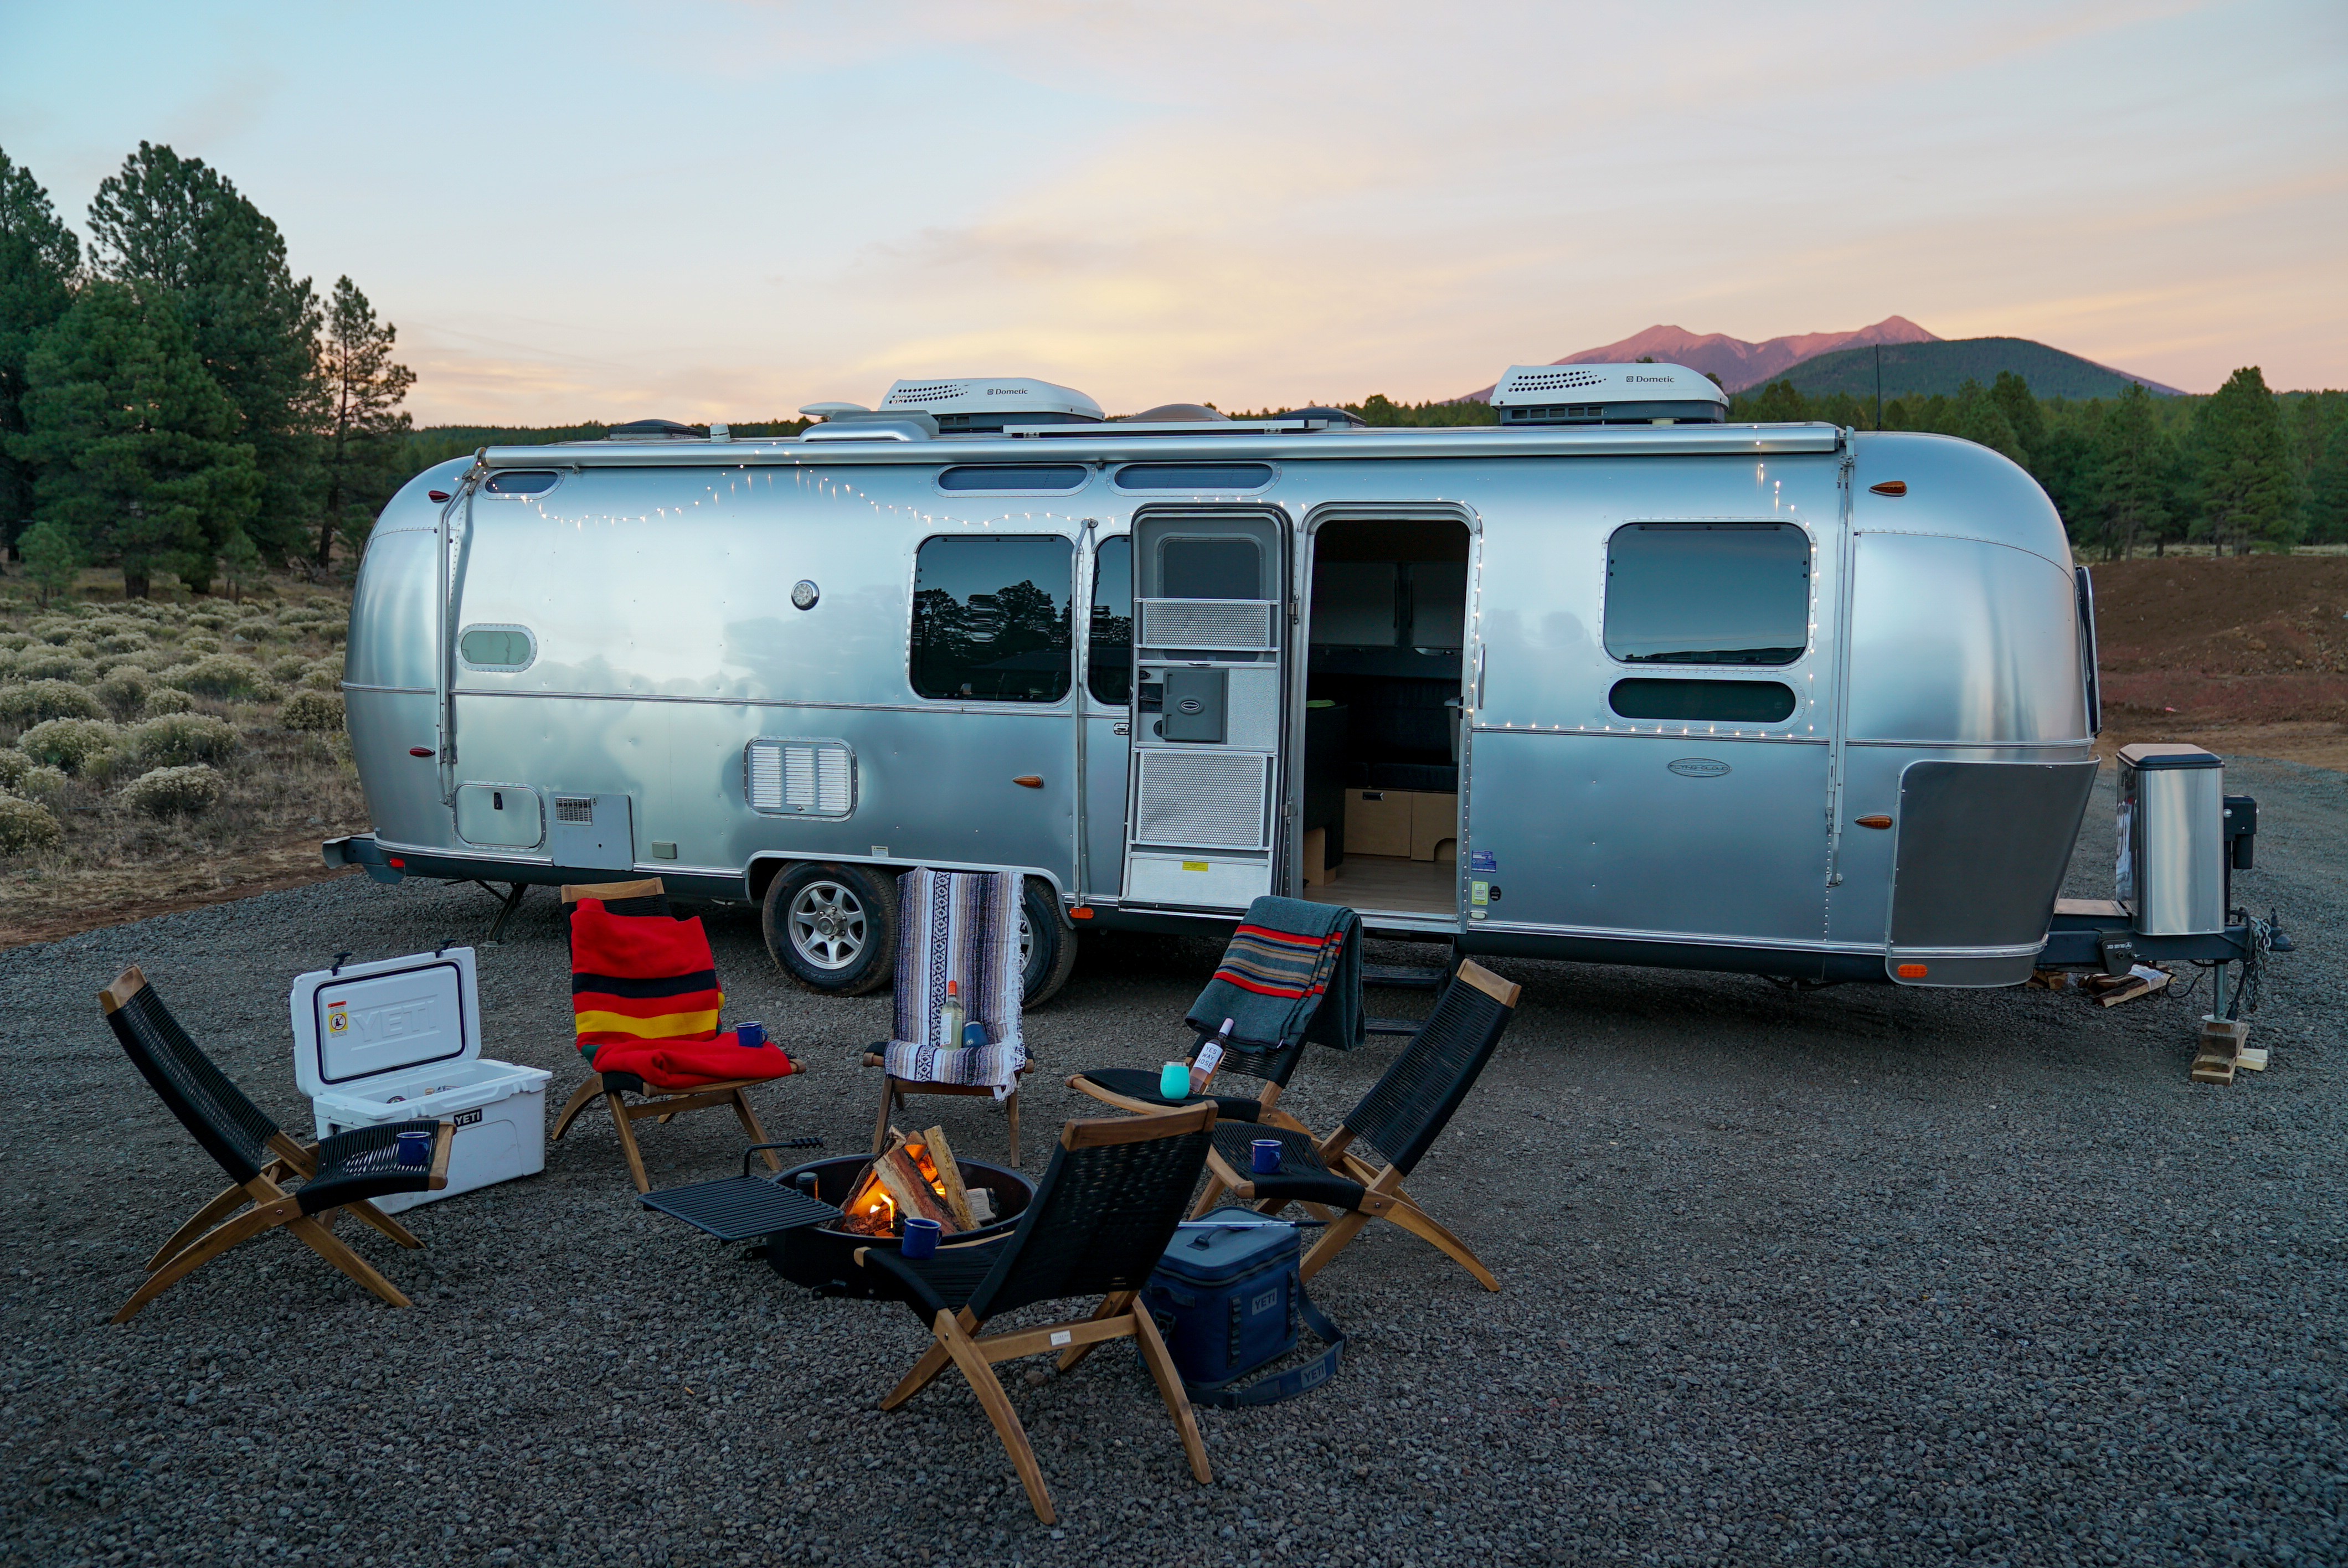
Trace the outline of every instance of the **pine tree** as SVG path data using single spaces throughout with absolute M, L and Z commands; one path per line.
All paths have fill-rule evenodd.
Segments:
M 1767 384 L 1753 403 L 1748 416 L 1755 421 L 1764 423 L 1805 421 L 1812 415 L 1802 394 L 1788 381 L 1780 380 Z
M 2348 542 L 2348 422 L 2334 428 L 2309 477 L 2304 512 L 2307 525 L 2306 538 L 2312 542 L 2329 544 Z
M 2026 455 L 1999 402 L 1976 382 L 1968 378 L 1960 388 L 1952 434 L 1991 448 L 2016 463 L 2026 466 Z
M 2299 522 L 2298 487 L 2280 410 L 2258 367 L 2241 367 L 2197 410 L 2194 436 L 2194 490 L 2199 511 L 2194 532 L 2209 538 L 2219 554 L 2230 542 L 2238 553 L 2247 553 L 2254 543 L 2288 548 Z
M 396 407 L 416 378 L 411 370 L 390 360 L 396 327 L 378 323 L 369 302 L 346 275 L 336 281 L 318 354 L 325 400 L 324 491 L 316 550 L 317 565 L 328 567 L 336 532 L 349 533 L 354 509 L 371 518 L 403 477 L 396 471 L 401 443 L 411 427 L 410 416 Z M 357 533 L 362 548 L 366 530 Z
M 121 281 L 150 281 L 172 291 L 203 364 L 226 394 L 238 417 L 235 438 L 252 446 L 262 486 L 252 536 L 266 556 L 275 560 L 304 548 L 315 504 L 319 392 L 312 360 L 320 312 L 310 281 L 292 278 L 281 233 L 228 179 L 199 159 L 180 158 L 170 147 L 142 143 L 118 174 L 102 182 L 89 211 L 93 261 L 100 275 Z M 226 537 L 208 540 L 207 563 Z
M 26 433 L 8 442 L 15 453 L 42 465 L 35 488 L 38 517 L 66 528 L 86 557 L 120 565 L 126 597 L 143 598 L 157 569 L 208 581 L 214 542 L 252 517 L 258 485 L 252 447 L 239 441 L 237 411 L 198 359 L 193 339 L 168 291 L 97 281 L 82 288 L 71 310 L 39 341 L 27 365 Z
M 28 576 L 39 589 L 41 605 L 46 607 L 53 598 L 70 592 L 82 559 L 69 530 L 55 521 L 38 521 L 26 530 L 18 543 Z
M 2038 460 L 2048 436 L 2041 405 L 2023 377 L 2012 371 L 2000 371 L 1987 395 L 2004 416 L 2021 455 L 2015 459 L 2036 474 Z
M 81 268 L 77 235 L 57 219 L 48 197 L 30 173 L 0 152 L 0 534 L 12 538 L 32 507 L 32 474 L 28 465 L 6 452 L 7 437 L 24 434 L 23 407 L 25 367 L 37 338 L 66 313 L 72 303 L 72 285 Z
M 240 527 L 231 531 L 220 552 L 221 575 L 228 586 L 232 602 L 241 603 L 244 593 L 259 584 L 263 576 L 264 563 L 248 534 Z
M 2133 384 L 2113 404 L 2111 414 L 2104 420 L 2100 450 L 2100 491 L 2110 555 L 2127 559 L 2142 537 L 2159 538 L 2168 513 L 2165 503 L 2166 476 L 2172 460 L 2168 441 L 2156 424 L 2148 391 L 2140 384 Z

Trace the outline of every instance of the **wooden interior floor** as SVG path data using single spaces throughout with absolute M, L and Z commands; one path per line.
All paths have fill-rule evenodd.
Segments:
M 1348 854 L 1330 883 L 1306 887 L 1303 897 L 1308 901 L 1348 906 L 1355 909 L 1416 914 L 1450 915 L 1457 907 L 1457 854 L 1428 861 Z

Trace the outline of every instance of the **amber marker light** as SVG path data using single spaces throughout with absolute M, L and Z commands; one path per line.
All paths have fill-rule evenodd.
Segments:
M 1929 968 L 1925 965 L 1910 963 L 1898 966 L 1896 971 L 1898 977 L 1903 979 L 1921 979 L 1927 976 Z
M 1887 480 L 1874 484 L 1869 487 L 1870 493 L 1889 497 L 1903 497 L 1907 492 L 1907 486 L 1904 480 Z
M 1889 829 L 1892 824 L 1892 818 L 1887 815 L 1871 815 L 1856 818 L 1857 825 L 1875 829 Z

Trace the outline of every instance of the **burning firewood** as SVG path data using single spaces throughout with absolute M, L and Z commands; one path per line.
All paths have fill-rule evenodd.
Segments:
M 961 1228 L 968 1231 L 977 1227 L 957 1161 L 942 1126 L 932 1126 L 922 1132 L 923 1144 L 915 1146 L 925 1153 L 925 1173 L 931 1175 Z
M 938 1187 L 932 1185 L 929 1173 L 924 1172 L 903 1134 L 891 1128 L 890 1146 L 874 1160 L 873 1173 L 896 1205 L 899 1230 L 904 1218 L 918 1216 L 938 1221 L 943 1232 L 953 1235 L 962 1229 Z

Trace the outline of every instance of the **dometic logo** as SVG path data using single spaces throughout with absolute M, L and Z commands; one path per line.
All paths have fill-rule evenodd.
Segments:
M 1632 374 L 1625 374 L 1624 381 L 1632 383 L 1645 383 L 1666 384 L 1675 381 L 1675 377 Z
M 1695 778 L 1709 778 L 1725 775 L 1732 771 L 1728 764 L 1714 759 L 1695 757 L 1675 759 L 1667 764 L 1668 770 L 1682 776 Z
M 990 387 L 985 390 L 986 395 L 1019 395 L 1025 393 L 1026 389 L 1022 387 L 1008 387 L 999 388 Z

